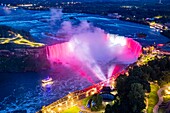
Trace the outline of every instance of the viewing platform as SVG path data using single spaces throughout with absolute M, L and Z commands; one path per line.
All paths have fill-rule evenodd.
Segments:
M 78 102 L 83 99 L 98 93 L 100 93 L 101 89 L 103 89 L 103 86 L 105 86 L 109 84 L 115 80 L 120 74 L 127 74 L 128 77 L 127 71 L 128 73 L 128 69 L 130 69 L 134 66 L 138 64 L 140 62 L 136 62 L 130 65 L 126 68 L 120 72 L 116 74 L 110 78 L 105 81 L 100 82 L 82 90 L 80 90 L 70 93 L 64 97 L 56 101 L 49 105 L 45 106 L 43 106 L 41 110 L 36 113 L 60 113 L 67 109 L 72 107 L 78 105 Z M 154 56 L 159 53 L 159 54 L 163 53 L 161 54 L 167 54 L 165 55 L 169 54 L 169 52 L 165 52 L 160 51 L 156 52 L 153 56 L 149 54 L 148 53 L 149 57 L 154 57 Z M 142 61 L 143 63 L 143 60 Z
M 65 110 L 74 106 L 78 105 L 78 102 L 83 99 L 98 93 L 100 93 L 101 89 L 108 84 L 108 80 L 110 82 L 115 80 L 119 75 L 125 73 L 126 71 L 124 70 L 116 74 L 106 81 L 103 81 L 99 83 L 93 85 L 89 87 L 82 90 L 80 90 L 70 93 L 64 97 L 56 101 L 49 105 L 45 106 L 43 106 L 41 110 L 36 113 L 60 113 Z

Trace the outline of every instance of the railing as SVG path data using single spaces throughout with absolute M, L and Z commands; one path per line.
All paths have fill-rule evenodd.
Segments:
M 60 113 L 66 109 L 70 108 L 76 105 L 77 105 L 77 101 L 78 101 L 84 98 L 91 96 L 100 92 L 100 91 L 103 87 L 103 86 L 107 84 L 107 81 L 110 81 L 114 79 L 114 80 L 121 74 L 125 73 L 126 71 L 127 70 L 122 70 L 122 71 L 116 74 L 107 80 L 105 81 L 99 82 L 101 83 L 94 84 L 94 85 L 89 87 L 82 90 L 78 90 L 71 93 L 70 93 L 64 97 L 58 100 L 47 106 L 43 106 L 41 110 L 36 113 Z

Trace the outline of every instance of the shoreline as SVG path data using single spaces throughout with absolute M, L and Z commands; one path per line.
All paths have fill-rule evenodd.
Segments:
M 121 18 L 117 19 L 122 21 L 134 23 L 143 25 L 150 26 L 149 23 L 142 21 L 126 20 L 125 18 Z M 106 18 L 115 19 L 117 18 L 113 18 L 108 16 L 104 14 L 91 13 L 85 12 L 78 12 L 78 11 L 75 13 L 82 14 L 89 14 L 101 16 L 105 17 Z M 46 9 L 34 9 L 22 8 L 26 10 L 40 11 L 50 11 L 50 8 Z M 163 33 L 167 30 L 163 30 L 163 32 L 160 32 L 160 34 L 168 38 L 170 38 L 170 29 L 169 31 L 168 29 L 169 33 L 168 31 L 169 34 L 167 35 Z M 62 13 L 74 13 L 72 12 L 62 11 L 64 12 Z

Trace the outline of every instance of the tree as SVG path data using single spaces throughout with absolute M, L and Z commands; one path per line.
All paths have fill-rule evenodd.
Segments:
M 107 104 L 105 109 L 105 113 L 112 113 L 112 108 L 110 104 Z
M 117 78 L 116 83 L 116 88 L 118 92 L 119 95 L 125 95 L 125 88 L 127 87 L 123 87 L 126 85 L 127 76 L 123 75 L 121 75 Z
M 158 81 L 161 86 L 165 85 L 166 84 L 170 83 L 170 71 L 163 71 L 162 74 L 162 76 L 159 81 Z
M 101 109 L 102 105 L 102 96 L 101 96 L 98 94 L 94 95 L 93 94 L 92 101 L 92 105 L 91 110 L 93 111 L 97 111 Z
M 118 95 L 115 95 L 116 99 L 114 101 L 114 105 L 112 105 L 112 112 L 115 113 L 119 113 L 120 98 L 119 99 Z
M 142 78 L 142 76 L 133 76 L 129 75 L 128 77 L 122 75 L 118 77 L 116 81 L 117 81 L 116 87 L 118 92 L 118 95 L 120 99 L 119 103 L 116 104 L 112 106 L 112 110 L 117 113 L 140 113 L 145 107 L 144 99 L 145 93 L 146 92 L 150 92 L 150 85 L 147 80 Z M 118 109 L 118 110 L 114 108 L 117 107 Z
M 135 66 L 132 71 L 131 69 L 129 72 L 129 74 L 133 76 L 137 76 L 141 77 L 143 74 L 142 68 L 137 66 Z
M 129 103 L 131 107 L 130 107 L 132 111 L 132 113 L 140 113 L 145 107 L 146 106 L 144 102 L 145 92 L 143 89 L 143 85 L 139 83 L 134 83 L 132 84 L 131 85 L 131 90 L 129 92 L 127 96 L 129 100 Z

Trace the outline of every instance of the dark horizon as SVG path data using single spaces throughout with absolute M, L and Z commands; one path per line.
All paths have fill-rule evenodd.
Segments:
M 66 2 L 117 2 L 115 3 L 124 2 L 132 2 L 147 3 L 159 3 L 159 0 L 148 0 L 150 1 L 146 0 L 57 0 L 59 1 L 53 0 L 14 0 L 16 1 L 11 0 L 7 0 L 3 1 L 5 0 L 0 0 L 0 3 L 7 4 L 15 4 L 19 3 L 17 4 L 24 3 L 48 3 L 53 2 L 51 3 Z M 168 0 L 161 0 L 162 3 L 170 3 L 170 1 Z

